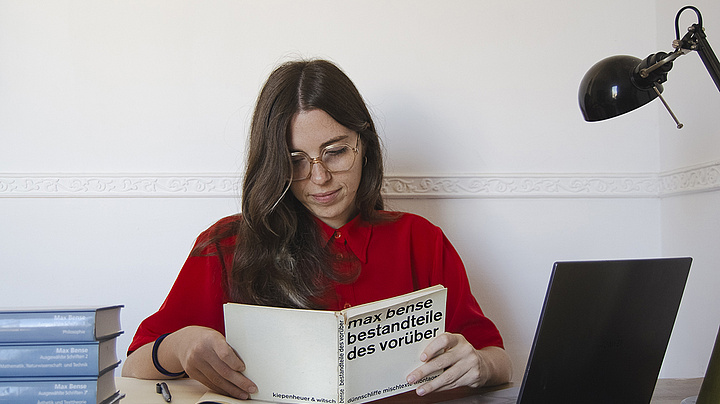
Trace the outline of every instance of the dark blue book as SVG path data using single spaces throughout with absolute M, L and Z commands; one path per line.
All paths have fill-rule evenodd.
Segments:
M 97 376 L 114 367 L 119 363 L 116 347 L 116 337 L 100 341 L 77 343 L 10 343 L 0 344 L 0 378 L 9 377 L 44 376 Z
M 76 377 L 54 378 L 43 377 L 29 378 L 0 378 L 0 403 L 25 404 L 46 404 L 64 403 L 87 404 L 109 404 L 119 401 L 122 397 L 116 387 L 113 368 L 101 375 L 93 377 Z
M 120 316 L 121 305 L 115 306 L 63 308 L 34 308 L 24 309 L 20 308 L 6 309 L 0 309 L 0 343 L 19 342 L 59 342 L 66 341 L 78 342 L 85 341 L 90 342 L 114 337 L 121 333 Z

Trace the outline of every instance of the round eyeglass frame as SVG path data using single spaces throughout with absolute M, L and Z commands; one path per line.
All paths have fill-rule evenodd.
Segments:
M 293 152 L 290 154 L 291 158 L 300 156 L 306 158 L 310 164 L 310 168 L 307 175 L 303 178 L 294 178 L 291 165 L 291 180 L 292 182 L 305 180 L 310 178 L 312 174 L 312 168 L 314 164 L 319 164 L 330 174 L 344 172 L 351 170 L 354 166 L 359 150 L 358 146 L 359 144 L 360 135 L 358 133 L 356 140 L 356 144 L 354 148 L 347 143 L 335 143 L 324 147 L 318 157 L 312 158 L 306 153 L 301 151 Z M 353 153 L 353 162 L 347 169 L 341 170 L 329 170 L 322 160 L 322 156 L 327 152 L 325 151 L 338 146 L 348 146 Z

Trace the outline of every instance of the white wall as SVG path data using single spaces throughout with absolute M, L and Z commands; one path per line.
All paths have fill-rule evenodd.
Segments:
M 618 52 L 640 56 L 670 48 L 675 13 L 684 3 L 667 0 L 584 2 L 377 0 L 352 2 L 322 1 L 0 1 L 0 269 L 0 306 L 122 303 L 125 333 L 120 342 L 123 351 L 140 321 L 158 308 L 198 233 L 222 216 L 238 211 L 236 193 L 227 182 L 240 175 L 249 115 L 261 83 L 277 63 L 299 55 L 324 57 L 336 61 L 358 85 L 375 115 L 387 148 L 389 180 L 394 184 L 409 183 L 411 187 L 387 187 L 391 207 L 421 213 L 444 228 L 466 262 L 473 288 L 486 312 L 499 324 L 516 367 L 516 379 L 521 378 L 553 260 L 694 254 L 697 260 L 662 374 L 668 377 L 702 376 L 720 315 L 697 309 L 718 285 L 720 275 L 712 269 L 714 227 L 705 226 L 707 217 L 719 219 L 712 208 L 716 192 L 697 193 L 697 185 L 661 186 L 660 181 L 689 175 L 686 168 L 717 161 L 716 111 L 720 95 L 707 85 L 708 75 L 696 66 L 696 54 L 679 59 L 666 86 L 666 96 L 687 127 L 680 132 L 666 130 L 668 118 L 656 103 L 605 123 L 584 123 L 577 105 L 577 87 L 585 71 L 598 60 Z M 710 41 L 720 43 L 720 8 L 713 0 L 698 1 Z M 698 92 L 711 112 L 696 112 Z M 712 179 L 699 186 L 704 191 L 717 189 Z M 697 217 L 696 203 L 709 216 Z

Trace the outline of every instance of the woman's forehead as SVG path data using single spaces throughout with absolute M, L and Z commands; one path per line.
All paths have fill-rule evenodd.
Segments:
M 295 114 L 291 122 L 289 137 L 289 147 L 294 151 L 306 151 L 319 150 L 333 143 L 355 141 L 356 132 L 342 125 L 336 121 L 328 114 L 324 110 L 315 109 L 308 111 L 303 111 Z

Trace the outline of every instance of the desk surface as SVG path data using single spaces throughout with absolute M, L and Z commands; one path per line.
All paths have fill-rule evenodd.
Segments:
M 703 379 L 659 379 L 651 404 L 679 404 L 685 398 L 697 395 Z M 478 395 L 487 393 L 494 390 L 501 391 L 497 389 L 460 389 L 433 394 L 420 398 L 413 392 L 409 392 L 374 402 L 379 404 L 430 403 L 435 403 L 463 398 L 468 398 L 468 403 L 480 403 Z M 162 396 L 156 393 L 155 388 L 156 380 L 143 380 L 121 377 L 117 377 L 117 387 L 127 396 L 119 403 L 124 404 L 165 404 Z M 207 390 L 202 384 L 189 379 L 167 381 L 172 397 L 172 404 L 195 404 Z M 245 402 L 250 403 L 254 401 L 250 400 Z

